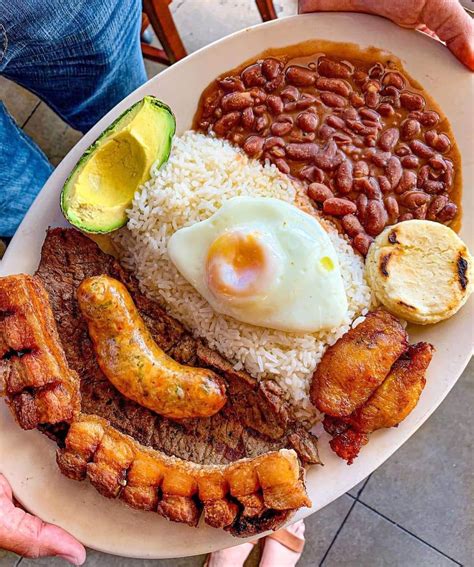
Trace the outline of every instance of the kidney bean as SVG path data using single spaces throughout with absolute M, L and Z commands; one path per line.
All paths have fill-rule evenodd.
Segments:
M 284 107 L 282 99 L 279 96 L 275 95 L 269 95 L 267 98 L 266 102 L 269 109 L 272 114 L 277 115 L 282 113 Z
M 380 92 L 381 88 L 382 88 L 380 82 L 378 81 L 373 79 L 369 79 L 363 83 L 361 89 L 363 93 L 367 93 L 369 92 L 376 93 Z
M 380 116 L 378 112 L 372 109 L 366 108 L 361 108 L 358 113 L 363 118 L 367 120 L 370 120 L 374 122 L 378 122 L 380 118 Z
M 391 184 L 387 177 L 383 175 L 379 175 L 377 178 L 379 185 L 380 188 L 383 193 L 387 193 L 392 190 L 391 189 Z
M 347 79 L 351 76 L 352 72 L 350 67 L 344 63 L 334 61 L 326 57 L 320 57 L 317 64 L 317 68 L 320 75 L 331 78 L 340 78 Z
M 426 203 L 416 208 L 413 213 L 415 219 L 424 220 L 426 217 L 428 207 L 428 203 Z
M 369 76 L 367 72 L 360 70 L 356 70 L 353 75 L 353 79 L 356 84 L 361 85 L 367 80 Z
M 427 211 L 427 218 L 430 220 L 436 220 L 438 215 L 448 202 L 448 197 L 444 195 L 440 195 L 433 197 Z
M 425 104 L 425 100 L 421 95 L 407 91 L 403 91 L 400 95 L 400 102 L 403 108 L 405 108 L 408 110 L 422 110 Z
M 297 101 L 300 95 L 300 93 L 298 89 L 294 86 L 293 85 L 289 85 L 282 90 L 280 94 L 281 99 L 285 102 L 293 102 Z
M 260 115 L 256 120 L 255 124 L 255 128 L 256 132 L 260 133 L 264 131 L 267 128 L 269 121 L 266 115 Z
M 305 166 L 299 170 L 297 176 L 301 179 L 308 180 L 306 181 L 313 182 L 322 183 L 324 179 L 324 172 L 320 169 L 313 165 L 308 165 L 310 166 Z
M 350 144 L 352 140 L 350 136 L 344 133 L 340 132 L 336 132 L 333 136 L 332 138 L 336 143 L 337 144 L 342 146 Z
M 369 135 L 375 135 L 377 131 L 373 129 L 366 126 L 360 122 L 356 120 L 348 119 L 346 119 L 346 123 L 349 128 L 356 133 L 362 135 L 362 136 Z
M 241 73 L 241 77 L 246 87 L 260 86 L 264 85 L 266 81 L 262 74 L 260 64 L 256 63 L 245 68 Z
M 316 97 L 313 96 L 305 93 L 303 93 L 300 98 L 296 101 L 296 108 L 299 110 L 307 109 L 315 105 L 316 101 L 317 101 Z
M 326 119 L 326 124 L 327 124 L 332 127 L 336 128 L 341 129 L 345 128 L 345 123 L 343 119 L 333 114 L 330 114 Z
M 400 222 L 409 221 L 407 220 L 412 220 L 414 217 L 413 213 L 409 212 L 408 212 L 401 214 L 398 220 Z
M 280 157 L 278 157 L 274 162 L 275 166 L 283 173 L 285 174 L 289 174 L 290 172 L 290 167 L 286 161 Z
M 387 117 L 394 115 L 395 111 L 392 105 L 386 102 L 383 102 L 377 106 L 377 110 L 382 116 Z
M 386 167 L 391 156 L 390 152 L 383 152 L 375 151 L 371 154 L 370 158 L 371 160 L 376 166 L 381 167 Z
M 367 213 L 368 200 L 367 196 L 363 193 L 360 193 L 357 198 L 356 200 L 357 210 L 358 217 L 362 224 L 364 224 L 366 219 Z
M 237 111 L 233 111 L 223 115 L 214 125 L 214 129 L 215 133 L 221 136 L 225 135 L 234 127 L 240 122 L 241 117 L 241 113 Z
M 425 183 L 429 178 L 431 170 L 429 166 L 430 165 L 425 164 L 420 168 L 418 172 L 417 183 L 417 187 L 422 188 Z
M 404 88 L 406 83 L 404 77 L 399 73 L 390 71 L 385 74 L 381 82 L 385 85 L 393 86 L 400 90 Z
M 264 88 L 266 92 L 270 93 L 275 91 L 280 88 L 285 84 L 285 75 L 281 74 L 277 76 L 277 77 L 270 81 L 266 82 L 264 86 L 262 87 Z
M 296 65 L 291 65 L 286 70 L 286 79 L 289 84 L 297 86 L 311 86 L 315 83 L 316 77 L 313 71 L 305 67 L 300 66 Z
M 420 112 L 419 120 L 421 124 L 425 127 L 432 127 L 437 125 L 439 121 L 440 118 L 438 114 L 434 111 L 425 111 L 421 113 Z
M 378 93 L 370 91 L 365 94 L 365 102 L 368 107 L 372 109 L 374 109 L 378 106 L 380 101 L 380 97 Z
M 358 234 L 364 232 L 363 227 L 359 220 L 355 214 L 347 214 L 342 219 L 342 225 L 344 230 L 349 236 L 353 237 Z
M 361 121 L 363 125 L 369 128 L 371 128 L 372 132 L 375 133 L 380 129 L 382 128 L 382 125 L 377 121 L 376 121 L 364 119 Z
M 450 149 L 451 145 L 450 140 L 446 134 L 442 133 L 440 134 L 434 130 L 430 130 L 425 132 L 425 141 L 433 148 L 442 153 L 444 153 Z
M 377 236 L 384 228 L 388 221 L 388 216 L 384 206 L 382 202 L 378 200 L 369 200 L 367 207 L 365 225 L 365 229 L 369 235 L 373 236 Z
M 255 116 L 252 108 L 248 106 L 242 113 L 242 124 L 247 130 L 251 130 L 253 127 L 255 120 Z
M 334 169 L 344 160 L 343 154 L 339 151 L 335 142 L 331 140 L 325 148 L 321 151 L 317 152 L 314 158 L 314 162 L 317 166 L 325 171 Z
M 379 139 L 378 144 L 381 149 L 388 152 L 393 150 L 398 141 L 399 137 L 399 132 L 398 128 L 392 128 L 389 128 L 382 133 Z
M 276 158 L 281 158 L 285 157 L 286 152 L 284 147 L 277 146 L 273 146 L 269 151 L 270 154 Z M 288 165 L 288 167 L 288 173 L 290 170 Z M 281 170 L 280 166 L 279 169 Z
M 284 136 L 288 134 L 292 129 L 293 127 L 291 123 L 285 122 L 276 122 L 272 124 L 270 129 L 272 134 L 276 136 Z
M 419 140 L 415 139 L 410 142 L 410 147 L 413 152 L 419 157 L 427 159 L 433 157 L 434 153 L 433 149 L 428 146 Z
M 422 191 L 418 191 L 408 191 L 402 194 L 400 198 L 402 203 L 409 209 L 414 209 L 430 201 L 430 196 Z
M 408 118 L 403 121 L 400 126 L 401 136 L 402 139 L 407 141 L 412 140 L 418 136 L 421 130 L 420 124 L 417 120 Z
M 263 137 L 259 136 L 252 135 L 247 138 L 244 143 L 243 146 L 244 151 L 251 157 L 256 158 L 260 157 L 262 153 L 265 140 Z
M 356 108 L 360 108 L 361 107 L 365 104 L 365 100 L 360 94 L 353 92 L 349 95 L 349 100 L 351 105 Z
M 242 92 L 245 91 L 245 86 L 241 79 L 237 77 L 229 76 L 231 77 L 226 77 L 217 81 L 219 85 L 224 91 L 229 92 L 238 91 Z
M 356 161 L 353 167 L 353 175 L 355 178 L 359 178 L 364 177 L 369 175 L 369 167 L 367 163 L 363 160 Z
M 444 192 L 445 188 L 445 184 L 441 181 L 437 181 L 428 179 L 424 183 L 422 187 L 425 192 L 429 194 L 438 194 Z
M 331 127 L 326 124 L 324 124 L 319 127 L 318 134 L 320 139 L 324 141 L 330 140 L 335 132 L 334 128 Z
M 314 132 L 318 126 L 318 120 L 319 122 L 318 116 L 313 113 L 303 112 L 298 115 L 296 119 L 296 124 L 305 132 Z
M 335 216 L 343 216 L 354 213 L 358 210 L 356 204 L 349 200 L 344 198 L 336 197 L 331 197 L 333 198 L 326 199 L 323 204 L 323 209 L 324 213 Z
M 263 115 L 267 110 L 267 107 L 264 105 L 258 105 L 253 107 L 254 113 L 255 114 L 259 116 Z
M 326 91 L 330 91 L 342 96 L 348 97 L 351 91 L 350 85 L 343 80 L 339 79 L 335 79 L 323 77 L 318 77 L 316 80 L 316 86 L 319 90 Z
M 417 184 L 417 176 L 415 172 L 408 170 L 403 170 L 401 178 L 398 184 L 394 189 L 397 194 L 401 194 L 416 188 Z
M 446 163 L 442 156 L 438 154 L 437 154 L 430 158 L 428 163 L 433 169 L 438 170 L 445 171 L 446 169 Z
M 411 152 L 410 148 L 406 144 L 400 143 L 395 148 L 395 154 L 399 157 L 403 157 L 411 154 Z
M 385 69 L 382 63 L 381 62 L 377 62 L 369 69 L 368 73 L 371 78 L 375 78 L 377 79 L 381 78 L 384 73 Z
M 286 147 L 288 157 L 297 161 L 309 161 L 310 159 L 314 159 L 318 151 L 318 146 L 314 143 L 289 143 Z
M 334 113 L 338 112 L 344 120 L 352 120 L 359 121 L 360 119 L 358 111 L 355 108 L 349 107 L 348 108 L 340 109 L 335 110 Z
M 252 87 L 249 91 L 254 100 L 254 104 L 257 105 L 265 102 L 267 98 L 267 93 L 259 87 Z
M 399 214 L 399 206 L 397 201 L 395 197 L 391 196 L 384 197 L 384 202 L 385 208 L 387 212 L 389 222 L 392 224 L 396 222 L 398 218 Z
M 336 186 L 341 194 L 348 194 L 352 190 L 353 176 L 353 166 L 351 160 L 345 159 L 339 166 L 336 173 L 335 180 Z
M 207 96 L 204 101 L 203 106 L 203 117 L 206 118 L 212 115 L 219 105 L 221 99 L 222 91 L 218 90 Z
M 401 165 L 400 161 L 397 156 L 392 156 L 388 161 L 385 170 L 385 174 L 392 186 L 392 187 L 396 187 L 400 181 L 403 173 L 403 169 Z
M 339 107 L 343 107 L 347 104 L 347 100 L 343 97 L 334 93 L 330 92 L 322 92 L 320 97 L 322 102 L 327 106 L 335 108 Z
M 268 80 L 272 80 L 276 78 L 279 74 L 282 69 L 282 64 L 279 60 L 272 58 L 268 58 L 263 61 L 261 69 L 263 74 Z
M 400 158 L 401 163 L 404 168 L 412 169 L 416 169 L 417 168 L 419 164 L 419 160 L 416 156 L 412 155 L 408 155 Z
M 446 186 L 446 189 L 449 191 L 453 184 L 454 176 L 454 168 L 453 163 L 449 160 L 445 160 L 446 168 L 445 172 L 443 174 L 443 180 Z
M 438 220 L 442 222 L 448 222 L 452 220 L 453 220 L 457 213 L 457 205 L 452 202 L 448 202 L 443 209 L 439 212 L 438 216 Z
M 276 146 L 281 147 L 285 147 L 285 140 L 282 138 L 278 136 L 271 136 L 267 138 L 266 139 L 264 143 L 264 149 L 267 150 Z
M 365 233 L 359 233 L 354 237 L 353 241 L 353 245 L 356 250 L 361 253 L 361 255 L 365 257 L 369 250 L 371 244 L 375 240 Z
M 334 197 L 334 195 L 330 188 L 326 185 L 317 181 L 316 183 L 311 183 L 308 187 L 307 192 L 309 197 L 315 201 L 319 203 L 324 203 L 326 200 Z
M 380 187 L 376 178 L 375 177 L 371 177 L 369 178 L 368 179 L 368 183 L 366 191 L 366 194 L 369 199 L 374 199 L 378 200 L 382 199 L 382 193 Z

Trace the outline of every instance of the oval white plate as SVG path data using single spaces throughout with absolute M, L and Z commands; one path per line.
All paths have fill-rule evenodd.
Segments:
M 391 51 L 404 61 L 407 71 L 433 95 L 450 120 L 463 157 L 464 197 L 464 221 L 462 236 L 474 250 L 472 231 L 474 163 L 470 102 L 474 93 L 474 78 L 442 45 L 419 33 L 402 29 L 381 18 L 351 14 L 321 14 L 287 18 L 243 30 L 200 50 L 151 80 L 124 100 L 105 116 L 69 153 L 51 176 L 18 230 L 0 267 L 0 275 L 22 272 L 32 273 L 37 265 L 46 227 L 66 225 L 59 208 L 60 189 L 69 172 L 88 145 L 124 110 L 146 94 L 156 95 L 170 105 L 176 114 L 179 134 L 190 127 L 200 92 L 219 74 L 271 47 L 279 47 L 317 38 L 358 43 L 362 46 L 374 45 Z M 17 498 L 30 510 L 45 520 L 59 524 L 88 546 L 105 552 L 132 557 L 163 558 L 198 554 L 240 543 L 224 531 L 202 526 L 197 529 L 168 522 L 156 514 L 131 510 L 121 503 L 103 498 L 87 483 L 74 482 L 63 477 L 56 468 L 53 443 L 38 432 L 23 432 L 14 422 L 5 404 L 0 403 L 0 468 L 11 482 Z M 432 342 L 438 349 L 429 370 L 427 384 L 418 406 L 400 427 L 375 433 L 354 464 L 349 467 L 328 450 L 326 434 L 321 435 L 320 450 L 325 467 L 312 467 L 307 476 L 307 487 L 314 506 L 300 511 L 297 517 L 304 517 L 320 509 L 350 489 L 373 471 L 410 437 L 437 407 L 455 383 L 471 356 L 473 304 L 472 300 L 454 317 L 444 324 L 411 330 L 411 341 L 422 339 Z

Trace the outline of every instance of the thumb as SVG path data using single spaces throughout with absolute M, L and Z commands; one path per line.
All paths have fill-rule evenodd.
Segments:
M 4 476 L 0 475 L 0 547 L 26 557 L 36 558 L 43 556 L 58 556 L 76 565 L 84 563 L 86 556 L 85 548 L 72 536 L 64 530 L 56 526 L 46 523 L 39 519 L 14 506 L 10 487 Z
M 432 0 L 426 3 L 422 13 L 422 21 L 427 27 L 435 32 L 441 40 L 445 42 L 447 46 L 457 58 L 469 68 L 474 71 L 474 21 L 465 11 L 457 0 Z

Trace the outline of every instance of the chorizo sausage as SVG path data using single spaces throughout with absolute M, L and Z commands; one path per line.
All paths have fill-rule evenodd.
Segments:
M 78 288 L 77 296 L 80 308 L 88 324 L 89 334 L 93 343 L 100 368 L 113 385 L 126 397 L 168 418 L 179 419 L 210 416 L 218 412 L 226 403 L 225 386 L 223 380 L 211 370 L 182 365 L 170 358 L 155 342 L 140 315 L 127 289 L 121 282 L 105 275 L 85 279 Z

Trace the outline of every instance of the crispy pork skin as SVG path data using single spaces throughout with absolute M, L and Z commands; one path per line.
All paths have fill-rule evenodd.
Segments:
M 130 437 L 119 432 L 104 419 L 96 416 L 81 414 L 71 425 L 65 440 L 65 447 L 57 451 L 57 462 L 62 472 L 71 479 L 80 480 L 87 478 L 102 495 L 111 498 L 120 498 L 133 507 L 157 512 L 169 520 L 186 523 L 195 527 L 204 509 L 204 519 L 210 526 L 226 528 L 237 535 L 250 535 L 252 526 L 260 531 L 259 518 L 269 528 L 271 518 L 287 519 L 289 514 L 300 507 L 311 505 L 302 480 L 304 473 L 297 456 L 293 450 L 284 449 L 225 465 L 201 465 L 166 455 L 159 451 L 144 447 Z M 251 499 L 258 505 L 253 504 L 254 514 L 248 514 L 248 504 Z M 247 519 L 242 523 L 242 516 Z
M 65 421 L 70 421 L 80 409 L 79 377 L 68 365 L 57 331 L 47 294 L 39 278 L 23 274 L 0 278 L 0 390 L 6 397 L 8 403 L 19 425 L 24 429 L 32 429 L 43 423 L 54 424 Z

